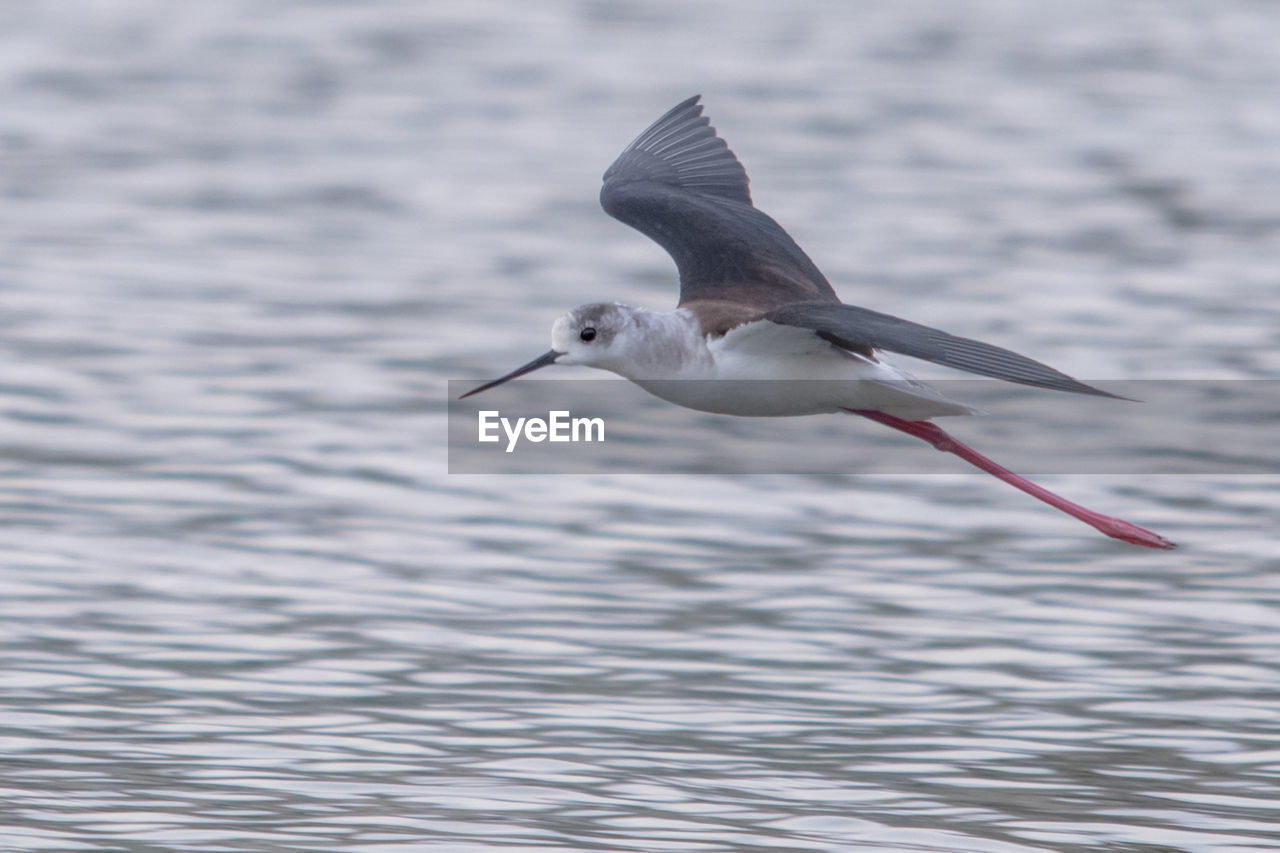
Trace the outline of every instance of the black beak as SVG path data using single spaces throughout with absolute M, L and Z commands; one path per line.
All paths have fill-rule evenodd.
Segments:
M 555 363 L 558 358 L 564 354 L 554 350 L 550 350 L 539 357 L 506 375 L 482 385 L 460 396 L 461 399 L 474 395 L 541 368 Z

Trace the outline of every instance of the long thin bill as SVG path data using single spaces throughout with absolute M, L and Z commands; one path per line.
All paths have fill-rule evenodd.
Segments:
M 553 364 L 563 353 L 554 350 L 550 350 L 539 357 L 506 375 L 482 385 L 460 396 L 461 399 L 474 395 L 541 368 Z
M 1074 503 L 1014 473 L 959 441 L 931 422 L 923 421 L 909 421 L 879 411 L 844 409 L 848 412 L 863 416 L 926 441 L 939 450 L 956 455 L 973 465 L 1036 498 L 1088 524 L 1107 536 L 1133 544 L 1156 549 L 1172 549 L 1177 545 L 1158 534 L 1124 520 L 1104 515 Z

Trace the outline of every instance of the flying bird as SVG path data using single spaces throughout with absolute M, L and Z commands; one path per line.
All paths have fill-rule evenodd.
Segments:
M 680 297 L 676 311 L 663 313 L 616 303 L 589 303 L 573 309 L 553 323 L 550 350 L 518 369 L 461 395 L 467 397 L 549 365 L 584 365 L 608 370 L 632 381 L 661 398 L 692 409 L 743 416 L 788 416 L 843 412 L 862 416 L 928 442 L 1118 540 L 1153 548 L 1174 548 L 1172 541 L 1134 524 L 1084 508 L 1010 471 L 943 431 L 930 418 L 976 412 L 883 360 L 881 353 L 895 353 L 984 376 L 1060 392 L 1115 397 L 1046 365 L 1006 349 L 840 301 L 827 279 L 782 227 L 752 204 L 746 171 L 703 114 L 698 95 L 672 108 L 635 139 L 605 172 L 600 198 L 604 211 L 654 240 L 670 254 L 679 273 Z

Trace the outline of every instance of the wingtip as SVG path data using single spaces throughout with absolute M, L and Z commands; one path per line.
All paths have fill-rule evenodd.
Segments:
M 702 94 L 694 94 L 670 108 L 634 139 L 604 173 L 601 201 L 605 211 L 631 225 L 622 206 L 630 199 L 614 194 L 623 185 L 648 184 L 665 192 L 673 190 L 693 196 L 714 197 L 747 205 L 751 204 L 749 181 L 744 168 L 710 122 L 700 101 Z
M 1070 392 L 1078 393 L 1107 398 L 1128 402 L 1139 403 L 1144 402 L 1136 398 L 1129 397 L 1104 390 L 1072 378 L 1072 379 L 1080 388 L 1070 388 L 1060 389 Z

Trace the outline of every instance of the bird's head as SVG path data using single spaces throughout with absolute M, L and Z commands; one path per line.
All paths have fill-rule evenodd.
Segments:
M 551 350 L 508 374 L 478 387 L 461 396 L 465 398 L 552 364 L 589 366 L 612 370 L 621 360 L 635 330 L 633 311 L 626 306 L 612 303 L 592 303 L 575 308 L 559 318 L 552 327 Z
M 599 367 L 606 369 L 619 355 L 630 337 L 628 333 L 634 326 L 632 312 L 625 306 L 612 303 L 592 303 L 575 308 L 558 319 L 553 326 L 551 336 L 553 350 L 562 354 L 556 359 L 559 364 Z

